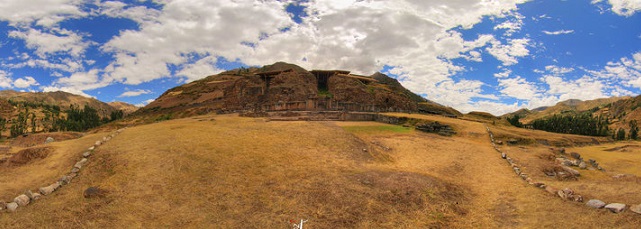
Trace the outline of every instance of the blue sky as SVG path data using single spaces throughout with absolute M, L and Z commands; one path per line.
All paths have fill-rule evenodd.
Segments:
M 144 105 L 161 95 L 167 89 L 229 69 L 245 66 L 259 66 L 281 61 L 297 64 L 308 69 L 344 69 L 367 75 L 380 71 L 395 77 L 407 88 L 431 100 L 464 111 L 486 111 L 498 115 L 520 109 L 552 105 L 566 99 L 589 99 L 628 95 L 635 96 L 641 93 L 641 0 L 603 0 L 581 1 L 541 0 L 436 0 L 426 1 L 404 0 L 393 1 L 359 0 L 258 1 L 204 0 L 106 1 L 60 0 L 4 0 L 0 5 L 0 88 L 21 91 L 63 91 L 94 97 L 105 102 L 118 101 Z

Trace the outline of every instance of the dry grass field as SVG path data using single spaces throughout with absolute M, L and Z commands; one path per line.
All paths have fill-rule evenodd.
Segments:
M 518 178 L 490 145 L 488 136 L 482 123 L 424 115 L 414 117 L 451 124 L 458 132 L 453 138 L 424 133 L 408 128 L 372 122 L 269 122 L 260 118 L 242 118 L 235 115 L 215 115 L 172 120 L 129 128 L 109 142 L 99 148 L 73 182 L 54 193 L 13 213 L 0 213 L 0 228 L 289 228 L 291 220 L 308 219 L 305 228 L 610 228 L 637 228 L 641 221 L 641 216 L 630 212 L 615 214 L 602 210 L 592 210 L 579 203 L 567 202 L 526 184 Z M 0 167 L 0 200 L 8 200 L 28 189 L 34 190 L 55 180 L 70 168 L 86 148 L 107 133 L 93 133 L 78 139 L 52 143 L 53 150 L 47 157 L 19 167 Z M 637 156 L 630 147 L 607 153 L 621 156 L 611 157 L 602 155 L 602 150 L 618 147 L 601 145 L 567 150 L 581 151 L 585 158 L 595 158 L 610 171 L 638 174 L 634 169 L 624 168 L 625 163 L 640 163 Z M 557 185 L 571 187 L 597 195 L 607 175 L 587 173 L 577 182 L 564 182 Z M 532 144 L 505 148 L 524 163 L 547 150 L 547 146 Z M 97 186 L 108 191 L 105 197 L 85 199 L 81 193 L 90 186 Z M 619 201 L 606 192 L 597 196 L 606 201 Z M 504 128 L 495 130 L 513 136 L 512 129 Z M 545 134 L 528 132 L 524 135 L 544 138 Z M 633 202 L 635 193 L 629 193 L 623 200 Z M 614 180 L 610 182 L 636 182 Z

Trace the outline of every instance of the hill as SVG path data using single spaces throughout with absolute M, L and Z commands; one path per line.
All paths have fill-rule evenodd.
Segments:
M 112 102 L 106 103 L 110 106 L 117 110 L 122 110 L 125 116 L 126 115 L 131 114 L 139 109 L 140 108 L 136 106 L 131 104 L 119 101 L 114 101 L 116 102 Z
M 405 89 L 397 80 L 380 73 L 376 73 L 371 76 L 356 75 L 344 70 L 315 70 L 309 71 L 292 64 L 280 62 L 258 68 L 241 68 L 228 71 L 170 89 L 164 93 L 157 99 L 135 113 L 139 115 L 154 114 L 178 114 L 182 116 L 211 113 L 248 112 L 259 114 L 263 112 L 294 111 L 363 111 L 367 112 L 394 111 L 435 113 L 456 116 L 461 114 L 457 111 L 427 100 Z
M 460 133 L 452 137 L 423 133 L 407 127 L 371 122 L 279 122 L 233 115 L 207 115 L 131 127 L 95 150 L 74 180 L 57 191 L 11 213 L 0 213 L 0 228 L 106 228 L 136 227 L 141 228 L 177 227 L 196 228 L 218 227 L 227 228 L 257 227 L 264 228 L 285 228 L 302 219 L 308 220 L 304 226 L 312 228 L 545 228 L 556 227 L 579 228 L 636 228 L 641 221 L 637 214 L 627 211 L 616 215 L 602 209 L 591 209 L 584 204 L 568 201 L 528 184 L 515 174 L 511 166 L 497 154 L 489 140 L 485 125 L 467 120 L 412 114 L 412 118 L 434 121 L 452 126 Z M 609 172 L 582 170 L 580 180 L 566 182 L 545 176 L 538 168 L 548 163 L 549 146 L 537 143 L 547 139 L 571 144 L 602 139 L 488 125 L 496 134 L 496 138 L 540 139 L 505 147 L 516 162 L 523 165 L 523 170 L 538 180 L 557 187 L 570 187 L 588 198 L 602 198 L 607 202 L 641 203 L 636 191 L 638 178 L 613 179 L 611 175 L 621 172 L 641 175 L 630 163 L 639 165 L 630 152 L 600 152 L 615 146 L 571 149 L 587 156 L 594 155 Z M 57 180 L 73 166 L 90 145 L 111 132 L 101 132 L 62 142 L 51 143 L 48 155 L 19 166 L 0 166 L 0 200 L 10 200 L 17 195 Z M 104 191 L 100 196 L 85 198 L 82 193 L 90 187 L 98 187 Z M 16 148 L 11 153 L 23 150 Z
M 27 102 L 37 104 L 43 104 L 59 106 L 62 110 L 68 109 L 72 105 L 77 106 L 81 108 L 87 105 L 97 110 L 101 117 L 107 117 L 114 111 L 118 110 L 117 108 L 113 107 L 108 104 L 93 98 L 89 98 L 82 96 L 60 91 L 54 92 L 19 92 L 11 90 L 2 90 L 0 93 L 0 99 L 9 100 L 16 102 Z
M 542 107 L 530 110 L 526 109 L 522 109 L 518 111 L 502 115 L 503 118 L 519 115 L 523 124 L 528 124 L 537 119 L 549 117 L 556 115 L 573 115 L 588 111 L 596 111 L 606 107 L 613 103 L 618 101 L 632 99 L 629 97 L 614 97 L 610 98 L 606 98 L 584 101 L 573 99 L 560 102 L 553 106 L 549 107 Z

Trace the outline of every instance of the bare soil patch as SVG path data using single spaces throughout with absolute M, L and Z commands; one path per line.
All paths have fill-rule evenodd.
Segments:
M 45 158 L 53 151 L 53 147 L 36 147 L 34 148 L 29 148 L 18 151 L 18 152 L 5 160 L 4 165 L 8 167 L 21 166 L 32 162 L 36 160 Z
M 74 132 L 53 132 L 51 133 L 47 133 L 29 134 L 26 136 L 19 136 L 12 140 L 10 144 L 11 146 L 22 147 L 30 147 L 38 145 L 44 144 L 46 139 L 51 136 L 56 141 L 63 141 L 72 139 L 76 139 L 82 137 L 83 135 L 82 133 Z

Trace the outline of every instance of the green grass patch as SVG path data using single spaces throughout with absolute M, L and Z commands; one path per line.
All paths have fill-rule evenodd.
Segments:
M 412 131 L 412 128 L 408 127 L 399 126 L 393 125 L 381 125 L 379 126 L 347 126 L 341 127 L 344 129 L 349 132 L 354 133 L 379 133 L 383 132 L 386 133 L 408 133 Z

